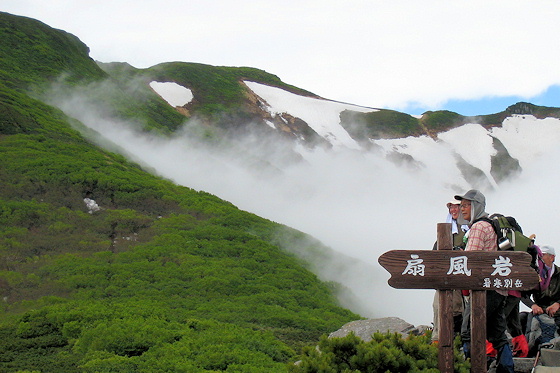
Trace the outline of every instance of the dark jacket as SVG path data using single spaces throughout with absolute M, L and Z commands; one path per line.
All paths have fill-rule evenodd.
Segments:
M 549 306 L 556 302 L 560 304 L 560 268 L 554 264 L 554 272 L 551 278 L 549 286 L 544 290 L 536 290 L 529 292 L 533 296 L 533 300 L 527 297 L 522 298 L 523 303 L 529 307 L 536 303 L 539 306 L 544 309 Z

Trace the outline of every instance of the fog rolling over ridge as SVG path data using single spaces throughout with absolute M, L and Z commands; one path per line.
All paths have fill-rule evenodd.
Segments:
M 191 121 L 171 138 L 154 137 L 134 130 L 134 125 L 110 118 L 105 111 L 84 95 L 76 93 L 65 97 L 51 95 L 51 101 L 67 113 L 102 135 L 94 140 L 104 146 L 117 145 L 128 157 L 178 184 L 217 195 L 242 209 L 310 234 L 337 252 L 354 259 L 354 265 L 344 266 L 334 258 L 313 265 L 321 279 L 339 282 L 352 290 L 356 299 L 344 298 L 345 306 L 366 317 L 398 316 L 415 325 L 431 323 L 433 290 L 406 290 L 390 288 L 387 283 L 389 275 L 376 261 L 380 254 L 393 249 L 431 249 L 436 237 L 436 223 L 445 222 L 447 214 L 446 203 L 455 194 L 461 194 L 472 187 L 460 175 L 456 166 L 457 149 L 452 144 L 461 144 L 465 151 L 473 150 L 470 158 L 485 165 L 492 154 L 483 153 L 491 150 L 474 145 L 487 142 L 477 127 L 472 133 L 455 129 L 445 134 L 446 141 L 435 141 L 429 138 L 410 138 L 397 140 L 390 146 L 406 148 L 422 161 L 417 167 L 399 166 L 385 158 L 383 152 L 351 149 L 341 146 L 330 150 L 297 148 L 303 159 L 299 162 L 286 162 L 282 148 L 292 146 L 263 138 L 249 136 L 238 140 L 232 145 L 208 146 L 193 141 L 189 134 L 197 124 Z M 557 167 L 560 157 L 557 140 L 560 136 L 560 125 L 530 119 L 531 136 L 524 135 L 522 126 L 515 127 L 501 142 L 515 144 L 515 136 L 521 137 L 517 151 L 523 170 L 519 176 L 491 190 L 483 190 L 487 198 L 487 211 L 514 215 L 527 233 L 537 233 L 537 243 L 560 246 L 553 223 L 556 214 L 552 211 L 559 203 L 557 189 L 560 179 Z M 260 167 L 256 159 L 267 159 L 268 167 Z

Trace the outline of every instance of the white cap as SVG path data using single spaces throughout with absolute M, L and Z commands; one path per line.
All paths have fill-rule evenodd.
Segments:
M 552 246 L 546 245 L 542 245 L 544 246 L 540 246 L 540 249 L 543 254 L 548 254 L 556 256 L 555 255 L 555 250 Z
M 451 205 L 460 205 L 461 201 L 457 199 L 450 200 L 447 204 L 448 209 Z

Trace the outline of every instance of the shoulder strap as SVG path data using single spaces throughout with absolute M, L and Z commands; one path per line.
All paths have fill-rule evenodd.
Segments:
M 485 221 L 489 223 L 492 227 L 497 235 L 498 235 L 498 228 L 495 223 L 495 220 L 491 219 L 487 217 L 482 217 L 473 221 L 473 225 L 478 222 L 481 221 Z
M 496 234 L 496 244 L 499 249 L 500 239 L 501 235 L 499 227 L 499 223 L 496 219 L 492 219 L 488 217 L 482 217 L 475 220 L 474 219 L 473 226 L 476 222 L 483 221 L 488 222 L 492 227 L 494 231 Z

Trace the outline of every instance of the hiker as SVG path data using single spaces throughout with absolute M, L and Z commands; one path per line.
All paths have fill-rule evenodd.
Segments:
M 513 356 L 524 358 L 528 356 L 529 351 L 529 347 L 520 316 L 520 309 L 519 305 L 523 295 L 521 291 L 515 290 L 509 290 L 505 301 L 504 310 L 504 314 L 506 318 L 507 331 L 508 331 L 512 338 L 511 342 L 513 350 Z M 490 351 L 495 357 L 496 351 Z M 532 237 L 536 237 L 533 234 Z
M 528 342 L 524 334 L 521 322 L 519 305 L 522 295 L 520 291 L 510 290 L 506 298 L 504 306 L 504 313 L 506 320 L 507 330 L 510 334 L 512 338 L 511 342 L 513 347 L 513 356 L 518 357 L 527 357 L 529 350 Z
M 530 308 L 533 318 L 545 314 L 553 318 L 555 326 L 555 330 L 541 331 L 548 337 L 543 336 L 540 340 L 540 344 L 546 342 L 554 337 L 554 332 L 560 333 L 560 268 L 554 264 L 555 258 L 555 249 L 551 246 L 547 245 L 539 246 L 540 254 L 539 270 L 540 282 L 535 289 L 531 290 L 528 295 L 522 298 L 523 303 Z M 545 320 L 539 320 L 541 329 L 546 326 Z
M 497 251 L 497 235 L 491 223 L 479 219 L 489 216 L 485 211 L 486 205 L 485 197 L 479 190 L 470 190 L 462 196 L 455 196 L 456 199 L 460 200 L 460 209 L 463 217 L 468 223 L 470 229 L 466 235 L 467 239 L 465 251 Z M 486 293 L 486 324 L 487 340 L 491 343 L 493 348 L 497 351 L 497 372 L 509 372 L 514 373 L 513 357 L 506 333 L 506 319 L 504 313 L 504 306 L 507 295 L 507 291 L 499 290 L 488 290 Z M 470 357 L 470 302 L 467 302 L 463 316 L 463 327 L 461 333 L 465 355 Z
M 554 264 L 555 256 L 555 250 L 552 246 L 544 245 L 539 247 L 542 254 L 542 260 L 547 267 L 551 269 L 551 273 L 550 277 L 545 279 L 545 284 L 539 284 L 539 289 L 531 291 L 534 301 L 529 300 L 529 304 L 527 304 L 531 309 L 533 314 L 537 315 L 545 313 L 552 317 L 558 318 L 556 324 L 560 330 L 560 313 L 557 312 L 560 308 L 560 268 Z
M 460 200 L 452 199 L 447 205 L 448 213 L 446 222 L 451 224 L 453 243 L 453 250 L 460 250 L 464 249 L 463 237 L 468 230 L 468 226 L 460 215 Z M 460 334 L 462 321 L 462 315 L 464 307 L 462 294 L 460 290 L 454 290 L 452 299 L 454 332 Z M 433 320 L 432 343 L 437 343 L 439 336 L 439 293 L 437 290 L 434 295 L 433 306 Z M 437 240 L 432 249 L 437 250 Z

